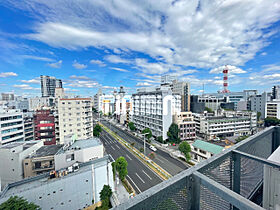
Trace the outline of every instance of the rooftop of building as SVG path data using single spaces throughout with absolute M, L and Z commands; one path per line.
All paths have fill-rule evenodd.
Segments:
M 91 100 L 91 98 L 62 98 L 59 100 Z
M 67 175 L 56 178 L 50 179 L 49 171 L 40 175 L 28 178 L 23 179 L 23 180 L 12 183 L 7 185 L 1 193 L 0 191 L 0 198 L 13 195 L 34 188 L 41 186 L 50 182 L 54 182 L 70 176 L 71 176 L 91 170 L 91 165 L 94 164 L 94 166 L 98 167 L 98 166 L 106 164 L 113 161 L 113 158 L 109 155 L 104 156 L 104 157 L 97 159 L 84 163 L 80 163 L 79 166 L 79 170 L 75 172 L 69 173 Z M 66 168 L 65 169 L 61 169 L 58 171 L 64 171 L 68 169 Z
M 24 141 L 20 142 L 14 142 L 3 145 L 0 145 L 0 149 L 11 149 L 19 146 L 23 146 L 23 150 L 25 150 L 40 142 L 40 141 Z
M 36 152 L 29 157 L 30 158 L 42 157 L 55 155 L 60 149 L 64 145 L 45 145 L 41 147 L 36 151 Z
M 218 154 L 224 150 L 225 149 L 221 146 L 215 144 L 200 140 L 196 140 L 192 145 L 194 147 L 201 149 L 205 151 L 207 151 L 213 154 Z
M 98 146 L 103 145 L 99 138 L 94 137 L 89 139 L 75 140 L 74 143 L 69 146 L 64 148 L 65 149 L 61 148 L 58 152 L 59 153 L 64 153 L 65 150 L 70 150 L 83 149 L 87 148 L 94 147 Z

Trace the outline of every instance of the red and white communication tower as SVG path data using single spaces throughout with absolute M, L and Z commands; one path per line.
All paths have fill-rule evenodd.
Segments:
M 227 64 L 223 70 L 223 85 L 224 89 L 223 89 L 222 93 L 229 93 L 230 91 L 228 89 L 228 71 L 229 71 L 227 66 Z

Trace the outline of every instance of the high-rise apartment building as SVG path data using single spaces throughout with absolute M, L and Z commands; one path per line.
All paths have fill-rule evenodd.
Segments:
M 5 109 L 0 109 L 0 145 L 2 144 L 6 144 L 11 142 L 15 142 L 24 141 L 24 126 L 23 113 L 19 111 L 21 110 L 11 109 L 13 110 Z
M 62 81 L 59 79 L 57 79 L 54 77 L 47 76 L 41 75 L 41 89 L 42 97 L 55 97 L 55 88 L 62 88 Z
M 75 135 L 77 139 L 87 139 L 93 137 L 93 128 L 92 105 L 92 98 L 71 98 L 67 99 L 63 98 L 58 100 L 58 105 L 57 109 L 59 130 L 59 140 L 60 144 L 63 144 L 65 140 L 65 137 L 71 135 Z
M 172 90 L 173 94 L 177 94 L 181 95 L 181 110 L 184 111 L 190 111 L 190 84 L 186 82 L 178 82 L 177 80 L 173 80 L 172 86 Z
M 50 109 L 43 109 L 41 110 L 37 110 L 35 114 L 34 115 L 35 135 L 35 140 L 43 140 L 44 144 L 45 145 L 49 145 L 56 144 L 55 127 L 55 119 L 54 115 Z
M 138 92 L 132 95 L 132 104 L 131 120 L 135 125 L 137 129 L 141 131 L 146 128 L 150 128 L 153 135 L 157 137 L 162 136 L 165 141 L 167 138 L 167 132 L 169 128 L 172 123 L 172 116 L 176 113 L 181 111 L 181 95 L 172 94 L 172 91 L 170 87 L 160 86 L 162 87 L 156 88 L 154 87 L 138 89 Z
M 278 84 L 277 86 L 273 86 L 272 89 L 272 95 L 271 99 L 273 100 L 274 99 L 280 99 L 280 87 Z
M 1 93 L 1 100 L 6 101 L 13 101 L 15 98 L 14 94 L 12 93 Z
M 27 112 L 26 114 L 25 112 L 23 116 L 24 120 L 24 141 L 31 141 L 35 139 L 34 136 L 34 126 L 33 113 L 31 112 Z

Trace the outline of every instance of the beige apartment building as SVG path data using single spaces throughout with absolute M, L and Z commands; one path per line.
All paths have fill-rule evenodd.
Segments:
M 179 129 L 180 129 L 180 139 L 183 140 L 194 140 L 196 137 L 196 123 L 192 114 L 192 112 L 178 112 L 180 113 L 176 113 L 173 117 L 174 123 L 176 123 L 177 124 Z
M 91 98 L 62 98 L 58 100 L 57 109 L 58 119 L 59 141 L 60 145 L 65 143 L 65 138 L 70 135 L 74 135 L 76 139 L 87 139 L 93 137 L 93 123 L 92 108 L 93 104 Z

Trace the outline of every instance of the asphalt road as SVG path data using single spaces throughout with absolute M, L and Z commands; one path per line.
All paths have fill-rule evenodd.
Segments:
M 145 165 L 125 148 L 115 139 L 109 134 L 105 131 L 102 131 L 100 138 L 101 142 L 102 141 L 105 148 L 106 153 L 111 154 L 112 156 L 115 160 L 119 157 L 121 156 L 125 157 L 128 163 L 128 168 L 127 166 L 128 172 L 127 179 L 131 185 L 132 185 L 136 192 L 138 194 L 142 192 L 163 181 L 157 174 Z
M 169 173 L 172 175 L 175 175 L 184 170 L 188 168 L 188 167 L 181 162 L 173 158 L 167 153 L 158 148 L 157 147 L 157 151 L 153 153 L 155 153 L 155 158 L 153 161 L 155 162 Z M 140 139 L 125 131 L 111 123 L 103 119 L 100 121 L 122 138 L 129 143 L 135 142 L 133 143 L 135 143 L 134 147 L 138 149 L 139 151 L 139 149 L 144 147 L 143 140 Z M 149 148 L 149 144 L 146 144 L 146 155 L 148 155 L 152 152 L 154 152 L 150 149 Z

